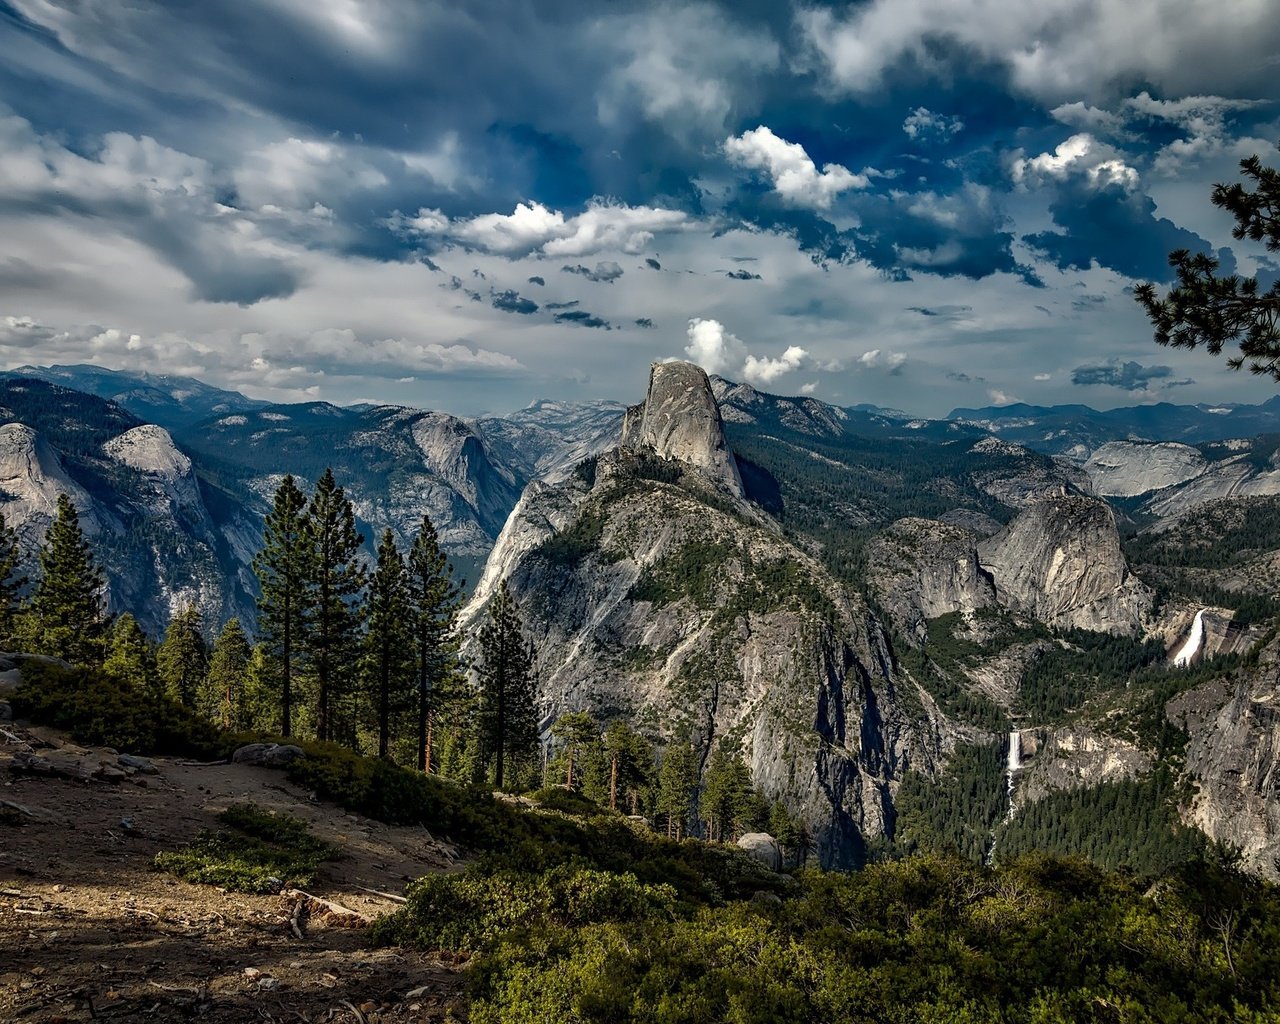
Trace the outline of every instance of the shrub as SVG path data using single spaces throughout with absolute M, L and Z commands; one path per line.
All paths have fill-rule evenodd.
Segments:
M 278 891 L 283 885 L 307 886 L 312 883 L 320 863 L 335 858 L 339 851 L 312 835 L 305 822 L 286 814 L 273 814 L 251 803 L 233 805 L 219 815 L 223 830 L 205 830 L 183 850 L 156 854 L 154 867 L 190 882 L 214 885 L 240 892 L 265 893 Z

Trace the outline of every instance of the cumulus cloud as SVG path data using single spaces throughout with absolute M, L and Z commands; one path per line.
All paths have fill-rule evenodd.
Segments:
M 907 354 L 900 352 L 886 352 L 879 349 L 872 349 L 861 354 L 856 361 L 865 368 L 886 368 L 893 372 L 898 371 L 907 360 Z
M 1127 164 L 1113 149 L 1087 133 L 1078 133 L 1065 140 L 1051 153 L 1046 152 L 1031 158 L 1016 154 L 1011 163 L 1011 176 L 1018 185 L 1035 185 L 1050 181 L 1063 181 L 1071 177 L 1080 177 L 1092 187 L 1100 189 L 1113 186 L 1132 191 L 1139 183 L 1139 173 Z
M 1071 101 L 1113 94 L 1130 82 L 1145 79 L 1170 94 L 1237 88 L 1243 79 L 1265 84 L 1272 73 L 1271 59 L 1280 46 L 1280 26 L 1268 4 L 1251 0 L 1223 0 L 1218 4 L 1160 2 L 1156 0 L 1045 0 L 1036 4 L 1015 0 L 871 0 L 838 13 L 823 6 L 802 11 L 798 19 L 804 37 L 834 88 L 865 94 L 880 88 L 887 73 L 902 68 L 938 77 L 980 59 L 1004 67 L 1014 88 L 1043 101 Z
M 828 163 L 819 171 L 802 145 L 782 139 L 766 126 L 762 125 L 739 136 L 730 136 L 723 144 L 725 153 L 735 165 L 748 169 L 762 171 L 769 179 L 775 192 L 791 205 L 819 210 L 829 209 L 835 196 L 851 189 L 864 189 L 871 183 L 868 174 L 855 174 L 840 164 Z
M 460 242 L 490 253 L 517 256 L 538 252 L 548 256 L 588 256 L 604 250 L 617 250 L 637 255 L 651 243 L 657 233 L 683 230 L 691 220 L 683 211 L 644 206 L 631 206 L 594 199 L 581 214 L 568 217 L 537 202 L 519 203 L 511 214 L 487 213 L 471 218 L 451 219 L 438 209 L 422 209 L 413 217 L 392 217 L 391 226 L 404 232 L 422 236 L 435 236 Z
M 688 323 L 686 353 L 690 360 L 703 367 L 708 373 L 736 375 L 755 383 L 770 384 L 787 373 L 801 368 L 809 359 L 808 351 L 798 346 L 789 346 L 779 358 L 758 357 L 749 353 L 746 344 L 725 329 L 721 322 L 713 319 L 691 318 Z
M 1072 384 L 1079 386 L 1108 386 L 1131 392 L 1149 391 L 1156 382 L 1162 382 L 1159 386 L 1165 387 L 1178 386 L 1193 383 L 1189 380 L 1173 380 L 1173 368 L 1163 365 L 1145 366 L 1135 361 L 1122 361 L 1113 359 L 1103 364 L 1077 366 L 1072 372 Z
M 964 123 L 958 116 L 936 113 L 923 106 L 914 109 L 903 122 L 902 129 L 909 138 L 918 141 L 946 141 L 964 129 Z

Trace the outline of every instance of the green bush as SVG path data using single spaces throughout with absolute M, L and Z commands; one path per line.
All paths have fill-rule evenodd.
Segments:
M 567 790 L 560 786 L 549 786 L 530 793 L 529 797 L 543 809 L 558 811 L 569 815 L 584 816 L 597 815 L 606 812 L 592 800 L 579 793 Z
M 154 866 L 189 882 L 214 885 L 239 892 L 264 893 L 278 891 L 283 885 L 310 886 L 321 862 L 335 858 L 339 851 L 312 835 L 305 822 L 286 814 L 273 814 L 251 803 L 233 805 L 219 815 L 223 830 L 205 830 L 183 850 L 156 854 Z
M 79 743 L 109 747 L 138 754 L 169 755 L 209 758 L 226 756 L 227 739 L 205 719 L 160 693 L 152 693 L 96 669 L 82 668 L 68 669 L 52 663 L 29 660 L 22 665 L 22 681 L 11 701 L 15 715 L 68 732 Z
M 393 914 L 377 921 L 373 939 L 380 944 L 416 945 L 421 948 L 472 951 L 488 946 L 517 929 L 579 926 L 608 921 L 670 920 L 674 912 L 677 891 L 668 884 L 642 884 L 633 874 L 602 871 L 567 863 L 541 874 L 504 871 L 489 873 L 475 867 L 461 874 L 426 876 L 408 887 L 408 903 Z

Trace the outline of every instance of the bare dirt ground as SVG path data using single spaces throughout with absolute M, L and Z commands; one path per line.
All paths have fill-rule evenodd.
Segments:
M 115 752 L 77 747 L 47 730 L 0 722 L 0 747 L 0 799 L 24 809 L 0 806 L 0 1020 L 19 1022 L 139 1021 L 162 1022 L 198 1019 L 213 1024 L 247 1021 L 354 1022 L 368 1024 L 465 1019 L 460 965 L 407 949 L 372 949 L 365 929 L 327 926 L 313 915 L 299 940 L 289 921 L 296 902 L 279 896 L 250 896 L 183 882 L 151 868 L 155 853 L 182 847 L 230 804 L 247 800 L 306 819 L 318 836 L 342 848 L 345 857 L 326 865 L 309 893 L 373 917 L 395 908 L 395 902 L 363 890 L 400 894 L 409 879 L 457 867 L 452 849 L 420 829 L 394 828 L 349 814 L 288 783 L 282 772 L 236 764 L 194 765 L 163 758 L 150 759 L 158 771 L 111 782 L 32 777 L 11 771 L 13 755 L 34 746 L 36 754 L 77 760 L 89 768 L 116 763 Z

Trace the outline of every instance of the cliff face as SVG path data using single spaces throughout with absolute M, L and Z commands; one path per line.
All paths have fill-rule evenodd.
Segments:
M 1241 850 L 1246 868 L 1280 879 L 1280 651 L 1280 637 L 1275 638 L 1263 649 L 1256 665 L 1238 674 L 1235 680 L 1218 679 L 1178 697 L 1167 708 L 1168 716 L 1187 730 L 1186 773 L 1197 788 L 1186 815 L 1211 838 Z
M 1128 571 L 1113 512 L 1102 500 L 1069 495 L 1033 503 L 1012 520 L 1002 531 L 978 545 L 980 563 L 994 578 L 999 602 L 1056 628 L 1075 628 L 1129 635 L 1139 632 L 1152 607 L 1152 592 Z
M 966 529 L 938 521 L 909 517 L 895 523 L 872 541 L 868 549 L 868 581 L 878 602 L 903 632 L 923 643 L 927 632 L 925 620 L 956 611 L 971 612 L 996 605 L 996 588 L 989 574 L 978 562 L 977 537 Z
M 606 719 L 622 714 L 649 724 L 668 739 L 689 731 L 704 759 L 725 738 L 742 749 L 759 787 L 811 822 L 824 863 L 849 864 L 859 860 L 865 837 L 882 835 L 892 827 L 892 792 L 909 765 L 929 769 L 940 752 L 941 739 L 903 710 L 895 674 L 881 625 L 860 600 L 845 593 L 814 558 L 780 538 L 776 525 L 731 492 L 739 486 L 705 374 L 694 366 L 662 364 L 654 370 L 649 396 L 628 418 L 624 446 L 599 456 L 592 472 L 578 472 L 561 485 L 530 484 L 502 532 L 463 621 L 475 622 L 503 577 L 523 610 L 536 652 L 544 727 L 565 711 L 587 708 Z
M 660 457 L 685 463 L 696 468 L 711 482 L 738 497 L 744 496 L 742 480 L 724 435 L 720 412 L 705 371 L 692 363 L 676 361 L 652 364 L 648 392 L 644 403 L 627 409 L 623 422 L 621 444 L 630 448 L 648 447 Z

